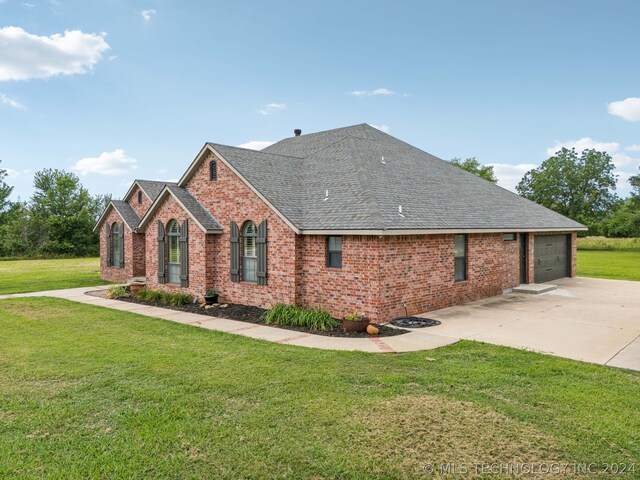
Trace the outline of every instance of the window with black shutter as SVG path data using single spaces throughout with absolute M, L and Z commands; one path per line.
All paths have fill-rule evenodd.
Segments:
M 113 263 L 112 252 L 111 227 L 108 223 L 107 223 L 105 227 L 105 232 L 106 254 L 106 259 L 107 267 L 111 267 Z
M 239 230 L 238 226 L 235 222 L 231 221 L 230 224 L 230 278 L 232 282 L 239 282 L 240 278 L 239 273 L 240 273 L 239 262 Z
M 157 275 L 159 284 L 166 284 L 166 276 L 167 260 L 165 231 L 163 223 L 158 219 L 157 226 L 158 262 L 158 268 Z
M 168 254 L 167 283 L 174 284 L 180 284 L 181 282 L 180 275 L 181 277 L 181 244 L 180 240 L 181 234 L 181 228 L 179 223 L 175 220 L 171 220 L 167 226 Z
M 257 240 L 257 281 L 259 285 L 267 285 L 267 220 L 265 219 L 258 225 Z
M 342 268 L 342 236 L 328 236 L 327 239 L 327 267 L 334 268 Z

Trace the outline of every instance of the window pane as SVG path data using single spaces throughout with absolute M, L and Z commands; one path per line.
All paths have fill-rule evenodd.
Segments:
M 168 282 L 174 284 L 180 284 L 180 280 L 181 268 L 179 264 L 169 264 L 168 267 Z
M 464 257 L 466 254 L 466 236 L 464 235 L 454 235 L 455 255 L 455 257 Z
M 466 257 L 456 257 L 455 260 L 455 273 L 454 277 L 455 281 L 461 281 L 466 280 Z
M 257 259 L 255 258 L 243 257 L 243 279 L 246 281 L 250 281 L 254 282 L 257 281 Z
M 253 258 L 257 257 L 256 241 L 256 237 L 246 237 L 245 235 L 244 240 L 244 256 Z
M 334 268 L 341 268 L 342 266 L 342 253 L 340 252 L 329 252 L 328 257 L 328 266 Z
M 503 240 L 506 241 L 515 241 L 516 239 L 516 234 L 514 233 L 507 233 L 503 234 Z
M 169 236 L 169 264 L 180 264 L 180 252 L 179 237 L 175 236 Z
M 328 245 L 329 251 L 341 251 L 342 249 L 342 237 L 337 236 L 333 236 L 328 238 Z

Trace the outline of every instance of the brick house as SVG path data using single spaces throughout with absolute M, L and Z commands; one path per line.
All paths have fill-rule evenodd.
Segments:
M 189 292 L 200 299 L 210 286 L 219 289 L 220 301 L 268 307 L 277 301 L 326 309 L 338 318 L 357 311 L 376 321 L 385 321 L 407 312 L 415 314 L 493 295 L 523 283 L 543 282 L 576 274 L 576 232 L 587 227 L 458 168 L 366 124 L 349 127 L 287 138 L 260 151 L 206 143 L 177 184 L 151 182 L 156 190 L 147 193 L 144 180 L 135 182 L 122 202 L 112 202 L 96 227 L 101 231 L 102 277 L 119 281 L 145 273 L 147 288 Z M 120 222 L 124 233 L 124 251 L 114 246 L 113 225 Z M 152 202 L 136 204 L 142 190 Z

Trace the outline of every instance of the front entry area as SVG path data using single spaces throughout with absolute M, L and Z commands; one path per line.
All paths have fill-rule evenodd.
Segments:
M 542 283 L 570 276 L 570 261 L 571 257 L 570 250 L 571 244 L 570 235 L 536 235 L 534 242 L 534 283 Z

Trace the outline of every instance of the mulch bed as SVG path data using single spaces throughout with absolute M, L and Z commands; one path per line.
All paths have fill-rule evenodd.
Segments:
M 122 297 L 117 300 L 133 303 L 210 316 L 275 327 L 304 333 L 308 333 L 333 337 L 364 338 L 384 337 L 401 335 L 409 332 L 404 329 L 371 323 L 380 330 L 377 335 L 370 335 L 366 332 L 360 333 L 347 333 L 341 328 L 327 331 L 313 330 L 301 327 L 273 325 L 266 325 L 262 317 L 266 310 L 258 307 L 238 304 L 219 304 L 210 306 L 203 308 L 196 304 L 189 304 L 181 306 L 173 306 L 158 302 L 143 302 L 138 300 L 133 297 Z M 107 290 L 89 291 L 85 294 L 99 297 L 106 298 Z

